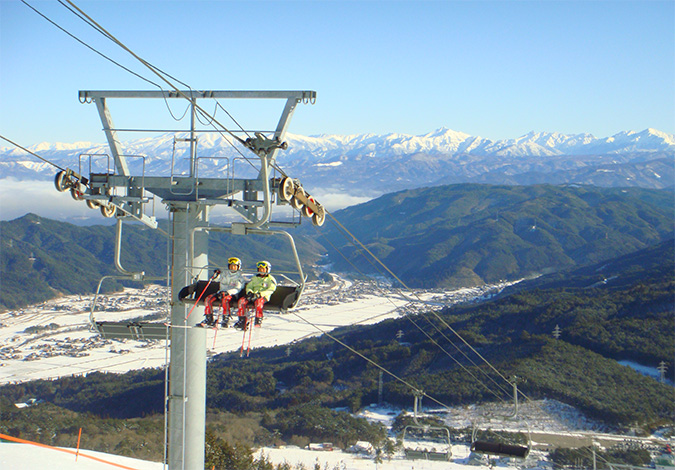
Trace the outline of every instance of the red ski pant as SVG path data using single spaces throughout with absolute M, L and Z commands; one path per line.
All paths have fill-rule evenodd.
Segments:
M 208 296 L 205 301 L 205 316 L 209 322 L 213 322 L 213 303 L 218 300 L 221 300 L 221 305 L 223 309 L 223 317 L 229 317 L 230 313 L 231 304 L 232 296 L 228 294 L 224 294 L 220 297 L 219 293 L 215 293 Z
M 266 300 L 263 296 L 254 301 L 254 304 L 256 311 L 255 317 L 259 318 L 263 318 L 263 305 L 265 304 Z M 245 296 L 239 299 L 238 306 L 238 317 L 245 317 L 245 311 L 248 305 L 248 301 Z

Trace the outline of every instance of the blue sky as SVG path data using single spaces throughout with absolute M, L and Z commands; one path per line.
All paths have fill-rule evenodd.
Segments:
M 675 1 L 498 1 L 308 1 L 188 1 L 78 1 L 77 5 L 140 56 L 194 88 L 215 90 L 310 89 L 318 92 L 316 105 L 298 107 L 289 132 L 306 135 L 329 134 L 390 133 L 422 134 L 444 127 L 495 140 L 517 137 L 532 131 L 593 134 L 602 138 L 624 130 L 642 130 L 648 127 L 675 134 Z M 28 146 L 43 142 L 105 141 L 95 106 L 78 103 L 77 90 L 155 89 L 100 57 L 54 27 L 18 0 L 0 0 L 0 134 Z M 50 18 L 97 49 L 150 78 L 149 72 L 55 1 L 26 0 Z M 175 126 L 163 104 L 150 107 L 145 101 L 141 109 L 121 106 L 112 112 L 117 126 L 132 125 L 143 116 L 145 126 Z M 232 113 L 248 127 L 260 127 L 254 112 L 268 112 L 239 105 Z M 172 103 L 173 112 L 182 115 L 183 104 Z

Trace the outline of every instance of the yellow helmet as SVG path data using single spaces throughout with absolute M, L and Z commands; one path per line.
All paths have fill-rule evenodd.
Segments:
M 256 263 L 256 265 L 257 269 L 264 268 L 265 268 L 265 270 L 268 274 L 271 270 L 271 264 L 267 261 L 263 260 Z

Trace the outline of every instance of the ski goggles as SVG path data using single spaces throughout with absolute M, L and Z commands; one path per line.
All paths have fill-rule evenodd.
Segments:
M 264 268 L 268 269 L 269 268 L 269 264 L 266 262 L 258 262 L 256 265 L 257 268 Z
M 230 265 L 234 264 L 235 265 L 240 265 L 241 263 L 239 259 L 234 257 L 228 259 L 228 264 Z

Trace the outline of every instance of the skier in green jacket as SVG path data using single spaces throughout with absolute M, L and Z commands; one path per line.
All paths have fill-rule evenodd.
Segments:
M 247 328 L 247 318 L 245 312 L 248 304 L 252 302 L 256 309 L 254 326 L 260 327 L 262 323 L 263 313 L 263 306 L 270 298 L 277 286 L 275 278 L 270 274 L 271 266 L 268 261 L 259 261 L 256 265 L 259 273 L 255 276 L 246 284 L 245 293 L 239 300 L 238 305 L 238 320 L 234 327 L 243 330 Z

